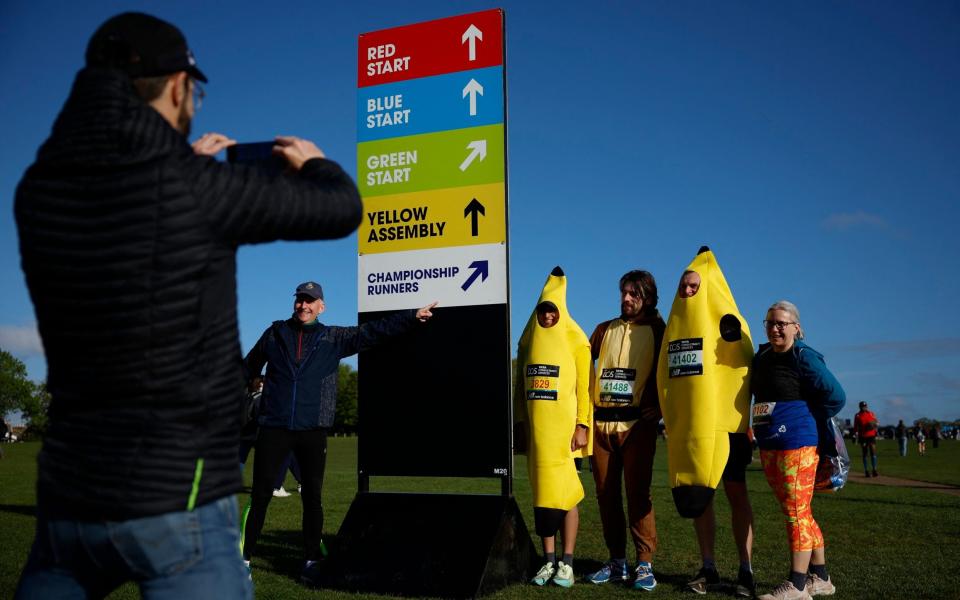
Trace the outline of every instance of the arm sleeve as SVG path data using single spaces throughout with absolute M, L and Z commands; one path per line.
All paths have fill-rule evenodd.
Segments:
M 799 365 L 804 396 L 810 406 L 811 411 L 819 418 L 829 418 L 838 414 L 845 404 L 846 398 L 844 390 L 836 378 L 827 368 L 822 358 L 818 353 L 810 351 L 800 353 Z
M 248 382 L 255 377 L 261 374 L 263 367 L 267 361 L 265 348 L 267 336 L 270 335 L 271 327 L 268 327 L 261 336 L 257 342 L 251 349 L 243 360 L 245 377 Z
M 575 361 L 577 370 L 577 381 L 576 385 L 577 401 L 577 417 L 576 421 L 578 425 L 584 425 L 591 429 L 593 424 L 592 422 L 593 402 L 591 396 L 592 362 L 590 346 L 584 345 L 578 347 L 576 351 Z
M 211 228 L 223 242 L 235 245 L 265 242 L 282 239 L 291 240 L 333 239 L 347 236 L 356 229 L 362 216 L 362 205 L 356 185 L 345 171 L 335 162 L 319 158 L 306 161 L 297 173 L 272 176 L 254 166 L 222 163 L 209 157 L 193 157 L 197 161 L 190 183 L 195 194 L 202 199 L 204 212 Z
M 372 348 L 388 339 L 406 332 L 413 328 L 417 323 L 415 309 L 401 311 L 374 321 L 368 322 L 355 327 L 336 327 L 335 332 L 340 359 Z
M 642 392 L 639 404 L 640 407 L 651 406 L 656 408 L 658 413 L 662 415 L 659 403 L 659 392 L 658 373 L 659 356 L 663 338 L 665 331 L 665 324 L 660 318 L 650 324 L 653 331 L 654 340 L 653 359 L 650 374 Z

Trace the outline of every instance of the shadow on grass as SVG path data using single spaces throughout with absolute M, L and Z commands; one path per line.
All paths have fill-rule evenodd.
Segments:
M 918 502 L 906 502 L 894 499 L 888 500 L 884 500 L 873 498 L 852 498 L 848 496 L 838 496 L 830 500 L 842 503 L 856 503 L 868 505 L 890 505 L 900 507 L 907 507 L 926 508 L 943 509 L 943 504 L 926 503 Z M 927 490 L 930 488 L 919 488 Z
M 4 512 L 23 515 L 33 517 L 35 518 L 37 514 L 37 510 L 35 505 L 14 505 L 0 504 L 0 512 Z
M 257 551 L 254 559 L 254 568 L 270 571 L 298 583 L 305 563 L 303 533 L 299 530 L 273 530 L 268 532 L 261 533 L 257 543 Z M 323 540 L 329 554 L 335 555 L 338 548 L 337 537 L 333 534 L 325 532 L 323 536 Z

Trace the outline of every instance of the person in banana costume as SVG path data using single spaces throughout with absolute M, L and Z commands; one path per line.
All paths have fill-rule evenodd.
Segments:
M 536 306 L 522 334 L 518 347 L 515 404 L 517 447 L 528 454 L 528 472 L 533 494 L 535 530 L 542 539 L 546 562 L 531 582 L 543 586 L 549 581 L 569 588 L 574 582 L 572 559 L 579 522 L 577 505 L 585 496 L 573 458 L 590 456 L 592 446 L 592 405 L 589 394 L 591 364 L 589 340 L 569 314 L 566 304 L 566 278 L 561 268 L 557 266 L 548 277 Z M 556 533 L 563 526 L 563 559 L 556 562 Z
M 710 505 L 727 463 L 730 450 L 730 433 L 745 433 L 749 424 L 750 389 L 749 374 L 753 351 L 749 329 L 739 312 L 728 285 L 712 251 L 704 245 L 684 272 L 695 272 L 700 278 L 697 293 L 689 297 L 676 297 L 671 308 L 658 364 L 660 404 L 668 437 L 668 477 L 677 511 L 685 518 L 699 518 Z
M 753 516 L 745 479 L 747 466 L 752 460 L 752 446 L 747 433 L 729 433 L 730 447 L 729 456 L 722 475 L 724 490 L 731 508 L 732 530 L 740 561 L 735 596 L 750 598 L 756 593 L 752 566 Z M 694 518 L 694 528 L 701 553 L 702 567 L 686 586 L 693 592 L 700 594 L 718 590 L 721 582 L 716 565 L 714 552 L 715 547 L 716 520 L 712 500 L 701 515 Z M 703 282 L 698 272 L 688 269 L 682 274 L 677 293 L 677 302 L 684 302 L 697 295 Z

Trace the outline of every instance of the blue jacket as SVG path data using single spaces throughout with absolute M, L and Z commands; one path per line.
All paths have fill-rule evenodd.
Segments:
M 299 430 L 327 428 L 333 426 L 337 397 L 337 378 L 340 359 L 371 348 L 389 338 L 409 330 L 416 322 L 415 311 L 407 310 L 354 327 L 327 326 L 318 322 L 304 326 L 295 319 L 273 322 L 244 359 L 248 378 L 258 375 L 265 364 L 267 365 L 259 419 L 260 426 Z
M 822 354 L 797 339 L 790 351 L 799 381 L 800 398 L 767 398 L 759 396 L 754 388 L 755 406 L 762 403 L 775 403 L 775 408 L 767 415 L 758 419 L 758 411 L 754 409 L 754 433 L 760 448 L 782 450 L 817 445 L 825 430 L 826 421 L 840 412 L 845 404 L 845 393 L 840 384 L 826 366 Z M 752 383 L 757 381 L 773 351 L 769 343 L 762 344 L 754 357 Z

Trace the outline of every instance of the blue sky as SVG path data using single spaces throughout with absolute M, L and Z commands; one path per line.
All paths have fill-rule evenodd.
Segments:
M 497 7 L 506 10 L 512 338 L 515 344 L 548 272 L 559 263 L 569 276 L 568 304 L 573 315 L 586 329 L 618 313 L 617 279 L 630 268 L 648 268 L 658 279 L 665 319 L 679 275 L 703 243 L 712 247 L 756 339 L 766 307 L 782 297 L 798 304 L 809 343 L 822 352 L 848 392 L 847 418 L 866 399 L 883 421 L 960 418 L 960 336 L 956 332 L 960 242 L 954 232 L 960 213 L 960 4 L 953 2 L 577 2 L 379 2 L 186 2 L 101 2 L 78 5 L 41 1 L 0 3 L 0 108 L 5 120 L 0 156 L 0 346 L 26 361 L 32 378 L 43 379 L 46 368 L 19 262 L 12 208 L 14 189 L 66 97 L 91 32 L 107 17 L 127 9 L 148 11 L 181 26 L 211 84 L 193 132 L 218 131 L 249 142 L 287 133 L 307 137 L 356 174 L 356 36 L 364 32 Z M 270 321 L 289 315 L 294 285 L 311 278 L 324 284 L 330 324 L 356 322 L 357 244 L 355 235 L 337 242 L 268 244 L 240 249 L 238 264 L 241 343 L 247 350 Z

